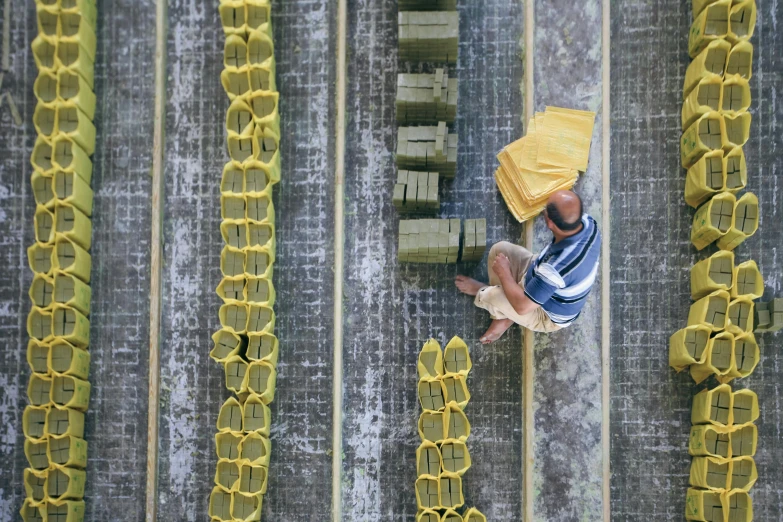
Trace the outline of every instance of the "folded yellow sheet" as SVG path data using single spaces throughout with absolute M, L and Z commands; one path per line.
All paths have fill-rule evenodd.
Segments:
M 518 221 L 523 222 L 539 214 L 553 192 L 573 187 L 580 170 L 586 170 L 595 115 L 591 112 L 548 107 L 545 113 L 538 112 L 529 122 L 527 134 L 504 148 L 497 156 L 501 166 L 495 172 L 496 183 L 509 209 Z

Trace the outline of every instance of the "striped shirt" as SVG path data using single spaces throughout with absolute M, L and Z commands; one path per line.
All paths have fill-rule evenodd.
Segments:
M 582 217 L 583 228 L 576 234 L 566 238 L 557 243 L 553 242 L 546 247 L 531 264 L 525 276 L 524 289 L 527 296 L 541 307 L 554 323 L 561 325 L 568 325 L 578 317 L 584 305 L 595 280 L 598 271 L 601 237 L 595 219 L 584 213 Z

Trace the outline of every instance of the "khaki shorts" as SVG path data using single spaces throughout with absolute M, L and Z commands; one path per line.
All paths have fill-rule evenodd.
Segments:
M 511 272 L 514 278 L 524 290 L 524 277 L 535 255 L 523 247 L 507 242 L 499 242 L 491 247 L 488 259 L 489 285 L 479 291 L 475 298 L 474 304 L 478 307 L 487 310 L 493 319 L 509 319 L 518 324 L 533 331 L 549 333 L 562 329 L 562 325 L 555 324 L 540 306 L 528 313 L 520 315 L 515 310 L 507 298 L 500 284 L 500 280 L 492 267 L 495 258 L 500 252 L 507 256 L 510 262 Z

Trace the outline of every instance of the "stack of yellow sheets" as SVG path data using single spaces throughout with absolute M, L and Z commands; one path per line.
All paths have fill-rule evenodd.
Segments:
M 557 190 L 572 188 L 581 171 L 586 171 L 595 117 L 594 112 L 548 107 L 544 113 L 537 113 L 529 122 L 527 135 L 505 147 L 497 156 L 501 166 L 495 172 L 496 183 L 509 209 L 518 221 L 522 222 L 536 216 L 543 210 L 550 195 Z

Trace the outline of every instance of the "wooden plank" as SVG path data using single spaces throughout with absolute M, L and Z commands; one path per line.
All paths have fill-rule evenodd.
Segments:
M 154 125 L 152 163 L 150 289 L 150 324 L 148 405 L 146 505 L 146 522 L 155 522 L 157 517 L 158 451 L 160 403 L 160 353 L 161 325 L 161 274 L 163 267 L 163 206 L 165 185 L 164 180 L 165 157 L 164 148 L 165 125 L 166 89 L 167 78 L 166 73 L 167 4 L 166 0 L 156 0 Z
M 347 0 L 339 0 L 337 7 L 337 37 L 335 147 L 334 228 L 334 251 L 333 326 L 334 334 L 332 376 L 332 484 L 331 513 L 333 522 L 342 522 L 342 475 L 343 453 L 342 434 L 343 418 L 343 314 L 345 231 L 345 164 L 346 142 L 346 87 L 347 73 L 346 56 L 347 34 Z
M 534 381 L 535 425 L 535 447 L 534 480 L 537 495 L 534 504 L 534 519 L 557 520 L 602 519 L 602 435 L 601 286 L 609 283 L 600 277 L 580 317 L 572 326 L 553 334 L 535 334 L 535 377 Z M 567 0 L 544 0 L 536 2 L 535 39 L 535 109 L 542 112 L 547 105 L 597 111 L 588 170 L 580 177 L 575 188 L 584 201 L 585 210 L 600 222 L 602 215 L 602 164 L 608 158 L 602 158 L 602 1 L 590 0 L 575 5 Z M 537 252 L 551 241 L 552 236 L 545 226 L 542 218 L 537 218 L 534 230 L 533 252 Z
M 2 38 L 2 48 L 0 62 L 2 71 L 6 71 L 10 69 L 10 53 L 11 31 L 11 0 L 4 0 Z
M 397 129 L 394 106 L 397 72 L 417 72 L 434 68 L 413 66 L 397 59 L 397 4 L 392 0 L 366 2 L 351 0 L 348 5 L 349 37 L 346 185 L 344 335 L 343 520 L 412 520 L 415 515 L 415 450 L 419 443 L 416 426 L 420 410 L 416 397 L 416 358 L 423 343 L 430 335 L 444 344 L 454 335 L 461 335 L 471 347 L 474 366 L 468 382 L 472 397 L 466 412 L 474 430 L 468 442 L 473 465 L 463 478 L 467 505 L 477 505 L 491 520 L 519 520 L 522 516 L 522 383 L 521 334 L 515 327 L 500 342 L 484 348 L 477 342 L 491 321 L 484 311 L 475 308 L 470 297 L 458 295 L 453 282 L 457 273 L 467 273 L 486 281 L 486 264 L 434 265 L 397 264 L 398 216 L 392 204 L 392 191 L 396 178 L 394 155 Z M 455 127 L 459 140 L 458 171 L 455 180 L 442 182 L 440 217 L 487 218 L 489 242 L 518 239 L 522 228 L 512 220 L 492 180 L 498 150 L 522 134 L 520 86 L 524 67 L 518 55 L 523 12 L 522 2 L 493 1 L 460 3 L 460 51 L 458 67 L 448 69 L 459 81 L 458 117 Z
M 611 518 L 611 505 L 610 426 L 611 330 L 611 272 L 610 268 L 611 252 L 611 220 L 610 215 L 611 189 L 611 83 L 611 0 L 602 0 L 602 104 L 601 108 L 602 124 L 602 162 L 602 215 L 601 224 L 603 232 L 601 257 L 604 261 L 601 267 L 601 276 L 603 283 L 601 287 L 601 401 L 602 416 L 601 427 L 602 477 L 602 496 L 603 522 L 609 522 Z

